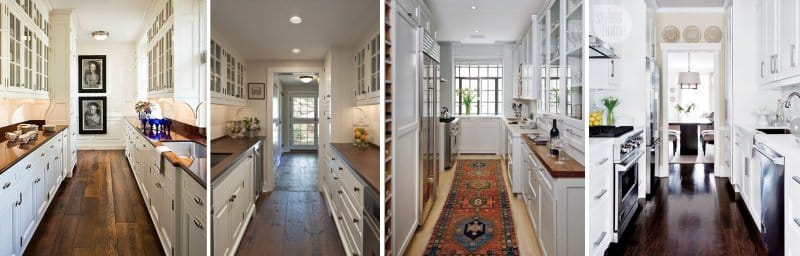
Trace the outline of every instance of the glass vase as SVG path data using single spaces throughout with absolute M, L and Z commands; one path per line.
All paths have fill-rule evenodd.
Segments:
M 613 111 L 608 111 L 606 114 L 606 125 L 611 126 L 613 126 L 615 123 L 615 116 Z

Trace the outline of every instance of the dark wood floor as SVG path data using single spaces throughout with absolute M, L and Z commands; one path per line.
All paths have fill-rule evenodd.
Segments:
M 763 248 L 759 246 L 758 234 L 747 220 L 737 204 L 735 195 L 727 179 L 714 177 L 712 164 L 674 164 L 669 167 L 670 173 L 669 178 L 661 178 L 657 191 L 651 200 L 645 202 L 640 212 L 619 244 L 613 246 L 606 252 L 609 255 L 763 255 Z
M 78 162 L 73 177 L 65 180 L 26 250 L 26 255 L 162 255 L 161 246 L 130 168 L 126 161 L 124 151 L 78 151 Z
M 299 255 L 344 255 L 344 251 L 334 222 L 326 206 L 322 194 L 317 191 L 316 168 L 316 154 L 299 153 L 301 154 L 285 154 L 282 159 L 281 164 L 276 171 L 276 191 L 262 195 L 256 204 L 256 212 L 245 233 L 237 252 L 238 255 L 286 255 L 290 256 Z M 313 172 L 309 172 L 313 167 Z

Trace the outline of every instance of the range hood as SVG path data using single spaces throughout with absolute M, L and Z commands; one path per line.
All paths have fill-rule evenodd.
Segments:
M 591 51 L 588 58 L 620 58 L 616 53 L 614 48 L 610 46 L 607 42 L 594 35 L 589 35 L 589 46 L 592 51 Z

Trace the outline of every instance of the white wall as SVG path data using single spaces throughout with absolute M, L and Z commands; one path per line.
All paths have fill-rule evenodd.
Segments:
M 95 135 L 78 135 L 78 149 L 84 150 L 95 149 L 121 149 L 125 146 L 122 134 L 123 116 L 128 115 L 135 115 L 134 107 L 137 97 L 137 77 L 135 45 L 120 43 L 79 43 L 77 46 L 79 55 L 106 55 L 106 73 L 107 93 L 82 93 L 78 96 L 107 96 L 106 116 L 107 128 L 107 134 Z
M 13 99 L 4 99 L 0 98 L 0 127 L 1 127 L 29 120 L 45 120 L 45 112 L 50 105 L 50 100 Z

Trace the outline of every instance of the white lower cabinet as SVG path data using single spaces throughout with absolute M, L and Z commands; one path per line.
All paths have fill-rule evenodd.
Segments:
M 67 133 L 68 129 L 50 137 L 49 140 L 5 171 L 0 176 L 0 214 L 1 218 L 0 225 L 0 255 L 22 255 L 31 239 L 39 223 L 49 207 L 51 201 L 61 184 L 65 176 L 63 165 L 63 152 L 62 133 Z
M 593 141 L 590 145 L 588 158 L 586 175 L 587 179 L 591 181 L 588 185 L 588 205 L 589 209 L 588 214 L 592 216 L 592 220 L 589 224 L 587 241 L 588 255 L 592 256 L 603 255 L 612 241 L 613 235 L 613 182 L 614 176 L 612 147 L 612 143 L 606 142 Z
M 212 197 L 213 231 L 212 239 L 213 243 L 213 255 L 218 256 L 234 255 L 255 209 L 253 183 L 252 181 L 255 167 L 253 149 L 249 149 L 241 158 L 238 162 L 229 167 L 224 177 L 220 177 L 218 181 L 213 185 Z M 257 148 L 261 145 L 257 144 L 253 148 Z
M 492 154 L 500 154 L 505 150 L 504 133 L 488 132 L 486 131 L 494 131 L 503 130 L 502 122 L 502 118 L 482 117 L 470 117 L 459 119 L 461 129 L 458 138 L 459 138 L 458 153 L 481 154 L 485 153 Z
M 126 124 L 124 129 L 125 147 L 125 153 L 127 157 L 141 194 L 166 255 L 204 255 L 206 251 L 205 220 L 205 206 L 206 201 L 205 190 L 201 185 L 179 167 L 174 166 L 166 160 L 162 163 L 162 155 L 156 151 L 152 144 L 130 124 Z
M 539 243 L 539 247 L 544 255 L 548 256 L 559 255 L 584 255 L 584 246 L 575 246 L 579 244 L 583 245 L 585 240 L 584 213 L 584 178 L 553 178 L 530 149 L 525 144 L 522 151 L 524 155 L 523 168 L 526 172 L 525 188 L 523 193 L 526 203 L 526 207 Z
M 323 189 L 328 209 L 333 217 L 339 233 L 346 255 L 350 255 L 355 256 L 362 255 L 363 249 L 363 203 L 363 189 L 369 189 L 367 185 L 358 177 L 356 173 L 340 160 L 340 156 L 333 152 L 327 151 L 328 170 L 323 173 Z

